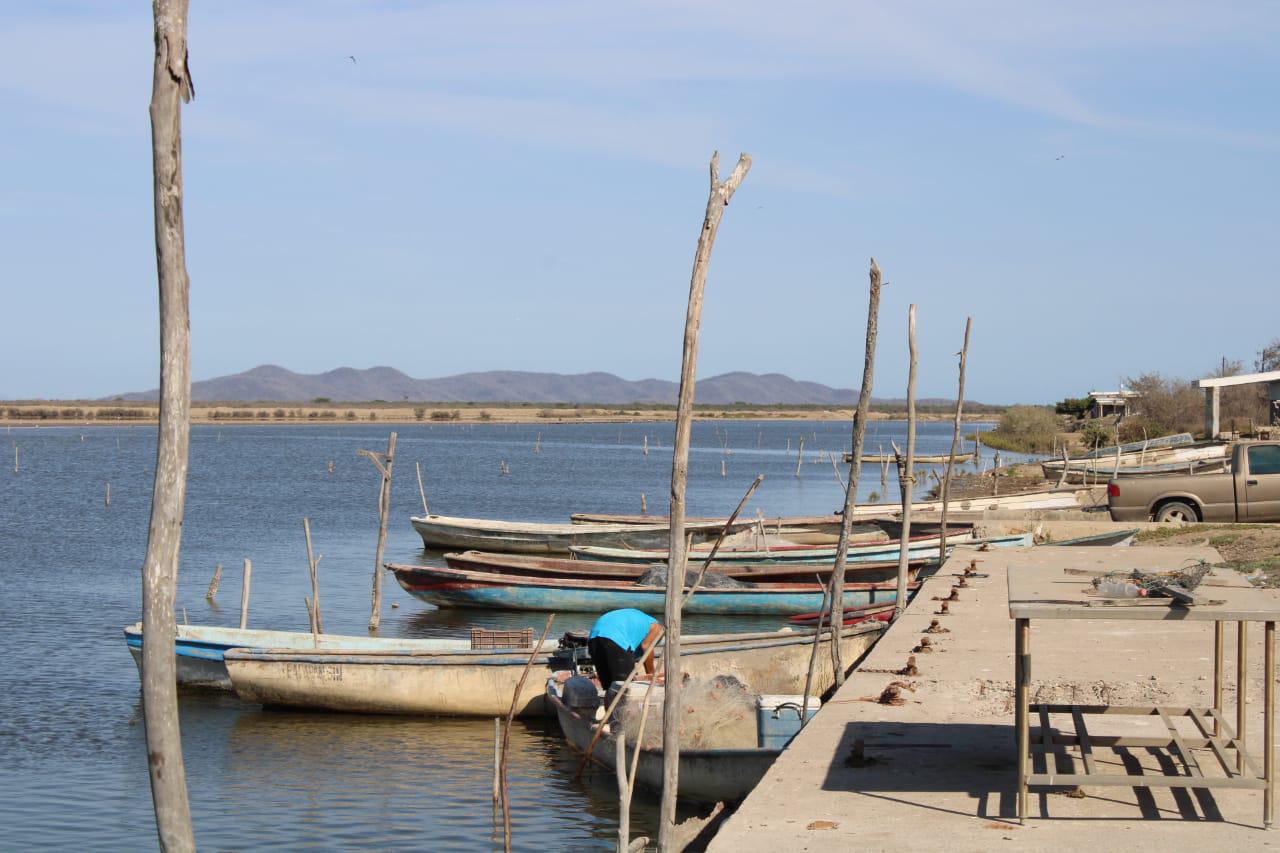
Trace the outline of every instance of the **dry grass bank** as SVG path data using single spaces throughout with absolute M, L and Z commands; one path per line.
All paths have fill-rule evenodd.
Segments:
M 378 422 L 392 424 L 477 422 L 508 423 L 563 423 L 658 421 L 674 421 L 675 407 L 478 404 L 374 403 L 311 402 L 305 403 L 230 402 L 192 404 L 192 423 L 221 425 Z M 0 403 L 0 425 L 118 425 L 156 422 L 158 404 L 146 402 L 92 401 L 20 402 Z M 696 417 L 704 419 L 786 419 L 851 421 L 854 410 L 810 407 L 700 407 Z M 872 412 L 873 419 L 902 419 L 906 412 Z M 920 420 L 945 420 L 945 414 L 920 415 Z M 973 417 L 979 421 L 991 415 Z

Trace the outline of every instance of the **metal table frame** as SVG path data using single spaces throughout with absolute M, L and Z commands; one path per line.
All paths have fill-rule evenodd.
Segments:
M 1275 683 L 1275 626 L 1279 613 L 1273 599 L 1269 607 L 1242 606 L 1240 590 L 1230 590 L 1232 600 L 1224 606 L 1106 608 L 1087 605 L 1085 601 L 1014 599 L 1014 573 L 1010 574 L 1010 612 L 1015 621 L 1015 686 L 1018 780 L 1017 811 L 1018 823 L 1026 823 L 1028 787 L 1051 785 L 1263 789 L 1263 824 L 1268 830 L 1273 826 L 1275 793 L 1274 755 Z M 1057 704 L 1029 705 L 1031 674 L 1030 638 L 1032 617 L 1060 619 L 1094 619 L 1214 621 L 1214 647 L 1213 708 L 1086 706 Z M 1264 749 L 1260 774 L 1245 750 L 1248 647 L 1248 624 L 1252 621 L 1264 621 Z M 1186 774 L 1137 776 L 1098 772 L 1092 751 L 1095 746 L 1165 747 L 1182 766 Z M 1097 714 L 1159 716 L 1169 731 L 1168 737 L 1090 736 L 1084 717 Z M 1223 709 L 1224 629 L 1228 621 L 1237 621 L 1238 638 L 1236 719 L 1234 728 L 1228 723 Z M 1074 745 L 1080 749 L 1085 773 L 1065 774 L 1050 773 L 1049 758 L 1055 746 Z M 1205 777 L 1191 749 L 1208 747 L 1227 776 Z M 1039 715 L 1039 748 L 1045 753 L 1045 773 L 1034 773 L 1030 719 L 1032 713 Z M 1050 723 L 1050 714 L 1071 714 L 1076 734 L 1056 733 Z M 1185 737 L 1176 730 L 1176 717 L 1190 718 L 1201 736 Z

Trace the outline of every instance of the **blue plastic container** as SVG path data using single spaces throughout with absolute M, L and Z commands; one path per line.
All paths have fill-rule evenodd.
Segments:
M 801 710 L 804 699 L 803 695 L 780 695 L 773 694 L 760 696 L 757 701 L 758 747 L 780 749 L 785 748 L 801 728 Z M 819 709 L 820 702 L 815 696 L 810 696 L 808 706 L 808 718 L 812 719 Z

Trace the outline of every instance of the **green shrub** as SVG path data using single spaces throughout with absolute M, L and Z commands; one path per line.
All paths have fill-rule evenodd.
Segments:
M 1003 413 L 995 430 L 981 433 L 982 443 L 994 448 L 1018 452 L 1037 453 L 1047 453 L 1052 451 L 1060 425 L 1058 418 L 1049 407 L 1031 406 L 1012 406 Z
M 1062 415 L 1069 415 L 1078 418 L 1084 417 L 1091 408 L 1094 402 L 1092 397 L 1084 397 L 1082 398 L 1066 398 L 1055 405 L 1055 413 Z

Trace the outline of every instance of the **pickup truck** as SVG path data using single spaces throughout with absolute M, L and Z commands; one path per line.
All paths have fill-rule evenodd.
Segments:
M 1108 485 L 1108 508 L 1114 521 L 1201 522 L 1280 522 L 1280 441 L 1239 443 L 1233 447 L 1230 471 L 1226 473 L 1180 474 L 1115 478 Z

